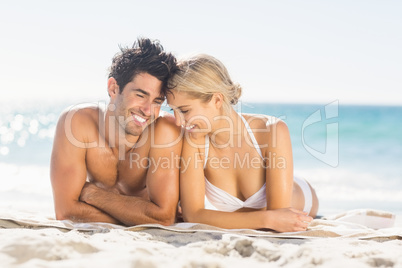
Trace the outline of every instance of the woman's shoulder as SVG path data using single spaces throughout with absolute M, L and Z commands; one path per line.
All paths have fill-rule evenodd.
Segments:
M 254 129 L 263 129 L 270 128 L 270 127 L 283 124 L 286 125 L 286 123 L 279 118 L 270 115 L 258 114 L 243 113 L 241 114 L 253 130 Z
M 289 136 L 289 130 L 285 122 L 281 119 L 274 116 L 259 114 L 242 114 L 250 126 L 253 132 L 253 134 L 257 141 L 259 145 L 268 144 L 272 144 L 270 143 L 278 137 Z

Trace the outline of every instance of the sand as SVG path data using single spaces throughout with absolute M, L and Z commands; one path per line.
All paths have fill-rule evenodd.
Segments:
M 37 213 L 23 213 L 15 211 L 0 211 L 0 267 L 184 267 L 343 267 L 402 267 L 402 227 L 399 216 L 395 218 L 389 218 L 390 213 L 370 210 L 354 210 L 325 219 L 315 220 L 306 232 L 280 234 L 272 232 L 264 232 L 249 230 L 226 230 L 203 225 L 178 225 L 165 228 L 157 225 L 146 225 L 128 228 L 116 225 L 92 223 L 88 224 L 75 224 L 69 221 L 57 221 L 50 217 L 46 217 Z M 377 225 L 372 228 L 366 226 L 371 224 Z

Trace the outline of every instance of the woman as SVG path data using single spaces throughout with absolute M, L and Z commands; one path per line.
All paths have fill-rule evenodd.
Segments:
M 213 57 L 206 55 L 198 55 L 179 62 L 179 70 L 169 81 L 170 93 L 167 97 L 167 102 L 174 112 L 177 125 L 181 125 L 186 132 L 183 145 L 180 181 L 180 197 L 184 221 L 203 223 L 224 228 L 272 229 L 280 232 L 301 231 L 306 229 L 318 211 L 318 200 L 313 188 L 305 180 L 293 177 L 293 165 L 291 143 L 288 128 L 284 122 L 273 117 L 261 115 L 238 114 L 231 106 L 237 103 L 241 93 L 240 86 L 233 83 L 224 65 Z

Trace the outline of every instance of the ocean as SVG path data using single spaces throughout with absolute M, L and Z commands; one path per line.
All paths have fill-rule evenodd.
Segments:
M 335 101 L 327 104 L 253 103 L 241 102 L 235 108 L 240 112 L 273 115 L 285 121 L 290 131 L 292 140 L 295 174 L 306 178 L 316 190 L 320 203 L 319 215 L 326 215 L 354 209 L 367 208 L 382 210 L 402 215 L 402 106 L 365 106 L 345 105 Z M 49 176 L 49 164 L 55 128 L 60 113 L 69 106 L 78 103 L 60 102 L 44 102 L 42 103 L 19 104 L 2 103 L 0 110 L 0 209 L 36 212 L 53 217 L 53 200 Z

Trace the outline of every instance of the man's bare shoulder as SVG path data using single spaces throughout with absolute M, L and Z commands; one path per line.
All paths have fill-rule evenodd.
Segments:
M 161 143 L 165 144 L 173 142 L 180 142 L 182 135 L 183 135 L 181 127 L 178 127 L 175 123 L 175 118 L 171 115 L 167 115 L 159 116 L 148 128 L 148 132 L 153 132 L 153 138 L 154 136 L 156 144 L 161 144 Z
M 177 128 L 179 129 L 180 128 L 175 125 L 176 120 L 173 114 L 163 111 L 161 111 L 159 117 L 154 121 L 155 123 L 160 122 L 162 123 L 160 124 L 169 124 L 173 125 Z
M 75 105 L 73 106 L 67 107 L 62 113 L 59 119 L 68 120 L 72 120 L 77 122 L 88 123 L 95 123 L 99 121 L 100 116 L 104 116 L 104 111 L 99 106 L 93 105 Z
M 167 113 L 163 113 L 165 114 L 160 115 L 153 123 L 158 130 L 163 131 L 167 129 L 169 129 L 169 131 L 179 132 L 181 131 L 181 127 L 178 127 L 175 123 L 175 117 L 171 114 Z
M 59 118 L 58 123 L 58 128 L 63 128 L 70 131 L 75 135 L 81 136 L 91 132 L 99 130 L 99 126 L 100 120 L 103 120 L 104 111 L 99 106 L 93 105 L 75 105 L 67 108 L 62 112 Z

